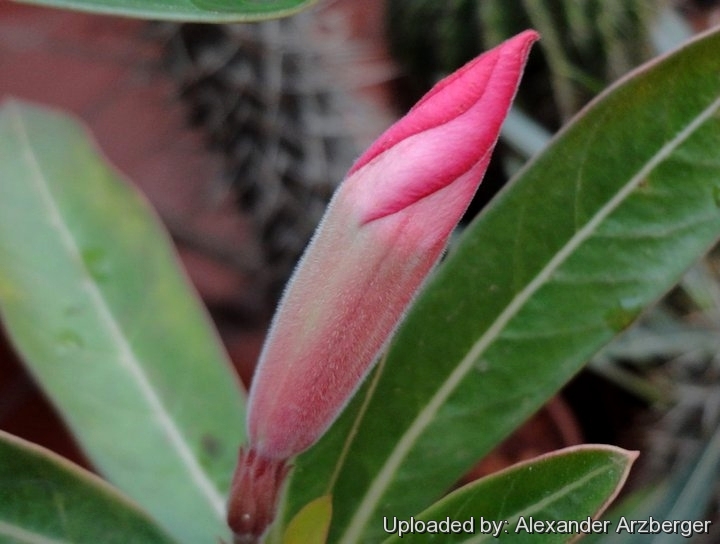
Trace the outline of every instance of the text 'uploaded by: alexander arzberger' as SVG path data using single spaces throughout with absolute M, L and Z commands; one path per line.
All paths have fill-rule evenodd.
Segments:
M 630 519 L 625 516 L 613 521 L 605 520 L 595 520 L 589 517 L 582 520 L 544 520 L 533 517 L 522 516 L 513 520 L 490 520 L 482 517 L 454 520 L 449 517 L 439 520 L 400 519 L 396 517 L 383 517 L 383 528 L 386 533 L 397 534 L 400 538 L 408 534 L 451 534 L 455 533 L 476 534 L 487 534 L 497 538 L 503 534 L 517 533 L 534 534 L 563 534 L 567 535 L 594 534 L 676 534 L 689 539 L 696 534 L 705 534 L 709 533 L 712 522 L 703 520 L 657 520 L 651 517 L 647 519 Z

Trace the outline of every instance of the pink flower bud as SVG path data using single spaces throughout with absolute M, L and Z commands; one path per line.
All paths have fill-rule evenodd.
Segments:
M 273 484 L 280 486 L 287 460 L 311 446 L 332 423 L 362 381 L 434 264 L 440 258 L 450 235 L 471 200 L 484 173 L 503 122 L 515 94 L 530 47 L 538 36 L 534 31 L 526 31 L 482 55 L 437 84 L 404 117 L 392 126 L 358 159 L 335 194 L 322 221 L 290 281 L 274 319 L 251 386 L 248 413 L 249 450 L 242 454 L 231 498 L 231 518 L 240 519 L 245 514 L 265 519 L 273 517 L 266 512 L 259 514 L 254 495 L 263 499 L 272 494 L 247 480 L 250 471 L 242 466 L 250 459 L 276 465 L 268 473 L 280 475 Z M 258 524 L 248 523 L 258 535 Z

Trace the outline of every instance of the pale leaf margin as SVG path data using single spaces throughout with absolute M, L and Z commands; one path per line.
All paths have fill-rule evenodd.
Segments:
M 534 466 L 547 460 L 561 461 L 565 458 L 585 453 L 604 453 L 608 455 L 606 465 L 595 468 L 582 477 L 548 495 L 544 496 L 531 506 L 502 519 L 509 522 L 510 528 L 521 518 L 525 518 L 535 515 L 545 507 L 551 505 L 559 499 L 580 488 L 607 470 L 607 464 L 623 461 L 622 469 L 612 491 L 603 502 L 586 514 L 596 521 L 615 500 L 624 486 L 634 463 L 639 456 L 639 452 L 626 450 L 612 445 L 596 444 L 583 444 L 549 452 L 533 458 L 517 463 L 485 477 L 467 484 L 450 493 L 414 517 L 419 520 L 437 519 L 436 511 L 454 503 L 462 506 L 468 494 L 477 492 L 489 481 L 499 479 L 528 467 Z M 463 541 L 463 544 L 481 544 L 494 538 L 491 534 L 478 534 Z M 382 544 L 393 544 L 400 540 L 395 536 L 391 536 Z M 577 535 L 569 541 L 574 542 L 581 539 L 584 535 Z M 477 517 L 473 511 L 472 516 Z

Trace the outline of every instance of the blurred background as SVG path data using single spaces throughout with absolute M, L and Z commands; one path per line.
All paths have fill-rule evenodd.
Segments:
M 72 111 L 88 124 L 105 155 L 150 199 L 171 234 L 190 277 L 210 311 L 235 366 L 247 384 L 275 303 L 334 189 L 361 150 L 417 100 L 436 81 L 482 51 L 528 27 L 536 28 L 543 37 L 531 56 L 521 89 L 486 177 L 465 221 L 469 221 L 526 161 L 543 148 L 555 132 L 600 91 L 634 67 L 673 48 L 694 35 L 720 23 L 720 0 L 365 0 L 324 0 L 308 11 L 283 20 L 224 26 L 154 23 L 26 6 L 0 0 L 0 97 L 13 96 Z M 682 503 L 682 516 L 720 521 L 718 474 L 720 463 L 720 261 L 713 251 L 631 329 L 601 352 L 554 400 L 467 476 L 472 478 L 558 447 L 585 442 L 609 443 L 643 451 L 628 490 L 659 518 L 670 519 Z M 84 463 L 84 459 L 51 408 L 19 364 L 6 340 L 0 336 L 0 427 Z M 701 535 L 692 542 L 717 542 Z

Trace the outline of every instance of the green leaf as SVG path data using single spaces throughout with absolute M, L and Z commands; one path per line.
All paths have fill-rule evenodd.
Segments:
M 479 544 L 483 542 L 496 542 L 498 537 L 505 543 L 537 542 L 541 540 L 543 544 L 564 543 L 576 534 L 602 531 L 602 522 L 591 523 L 615 496 L 623 484 L 637 454 L 609 446 L 581 446 L 555 452 L 514 466 L 460 488 L 413 519 L 425 522 L 447 520 L 458 523 L 452 533 L 415 532 L 402 535 L 396 534 L 386 540 L 385 544 L 434 542 Z M 536 526 L 554 521 L 557 533 L 532 533 Z M 386 520 L 387 529 L 393 528 L 396 517 Z M 568 521 L 580 522 L 576 525 L 562 525 Z
M 486 209 L 468 229 L 416 301 L 390 347 L 388 356 L 325 438 L 297 461 L 289 494 L 288 516 L 312 498 L 330 492 L 335 500 L 330 542 L 376 542 L 381 535 L 383 516 L 410 516 L 436 500 L 471 466 L 554 394 L 587 360 L 679 279 L 684 271 L 714 243 L 720 234 L 720 35 L 719 31 L 698 38 L 673 54 L 645 66 L 604 93 L 552 141 Z
M 147 19 L 187 22 L 226 23 L 255 21 L 291 15 L 314 4 L 317 0 L 148 0 L 16 0 L 22 3 L 40 5 L 89 12 Z
M 243 437 L 244 401 L 240 385 L 201 306 L 181 271 L 167 235 L 145 201 L 100 159 L 82 127 L 65 116 L 15 101 L 0 107 L 0 314 L 11 338 L 33 374 L 64 417 L 97 468 L 115 484 L 145 508 L 182 543 L 216 543 L 219 536 L 225 536 L 225 502 L 238 447 Z
M 168 544 L 175 542 L 167 536 L 135 505 L 101 479 L 43 448 L 0 431 L 0 542 L 9 544 L 20 543 L 51 544 L 127 544 Z
M 332 513 L 332 496 L 326 495 L 313 500 L 300 510 L 288 525 L 283 538 L 283 544 L 325 544 L 330 524 Z

